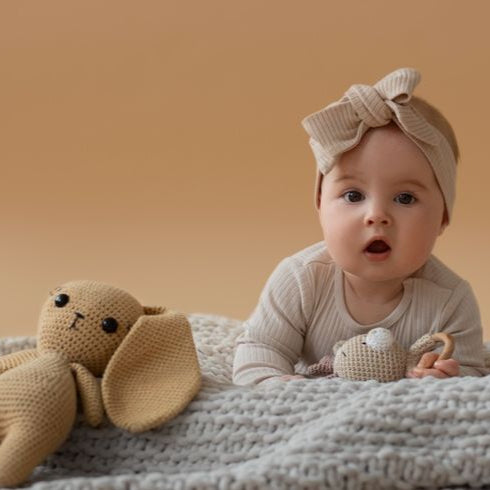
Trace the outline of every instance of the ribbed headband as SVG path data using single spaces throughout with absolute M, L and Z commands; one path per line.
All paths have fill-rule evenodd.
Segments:
M 422 78 L 417 70 L 410 68 L 401 68 L 389 74 L 372 86 L 356 84 L 351 86 L 339 101 L 333 103 L 321 110 L 306 117 L 301 123 L 310 137 L 309 142 L 317 162 L 318 174 L 316 193 L 317 207 L 320 178 L 331 170 L 340 155 L 359 144 L 363 135 L 371 128 L 381 127 L 393 121 L 422 151 L 431 165 L 442 192 L 449 220 L 450 219 L 455 197 L 456 161 L 452 150 L 446 138 L 419 113 L 410 103 L 413 90 Z

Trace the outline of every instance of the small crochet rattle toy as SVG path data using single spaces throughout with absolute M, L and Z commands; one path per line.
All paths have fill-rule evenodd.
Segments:
M 318 363 L 309 366 L 308 375 L 328 375 L 332 374 L 351 380 L 376 380 L 382 382 L 396 381 L 402 378 L 417 365 L 423 354 L 433 350 L 439 342 L 443 342 L 443 349 L 437 360 L 447 359 L 451 357 L 454 349 L 454 341 L 451 335 L 440 332 L 431 335 L 427 334 L 418 339 L 408 350 L 403 349 L 394 339 L 390 331 L 384 328 L 375 328 L 365 334 L 355 336 L 348 340 L 343 340 L 336 343 L 333 348 L 334 356 L 325 355 Z
M 64 284 L 51 293 L 41 310 L 36 348 L 12 353 L 0 358 L 0 487 L 17 485 L 25 481 L 35 467 L 66 440 L 74 424 L 79 398 L 87 424 L 95 427 L 101 423 L 105 412 L 110 420 L 117 426 L 132 432 L 139 432 L 154 428 L 179 414 L 199 390 L 201 383 L 201 375 L 190 326 L 185 316 L 162 307 L 145 307 L 125 291 L 94 281 L 75 281 Z

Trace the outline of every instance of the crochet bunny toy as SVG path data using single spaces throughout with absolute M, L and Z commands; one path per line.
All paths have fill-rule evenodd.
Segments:
M 413 344 L 407 352 L 394 340 L 390 331 L 383 328 L 375 328 L 368 333 L 356 336 L 350 339 L 337 342 L 333 347 L 334 357 L 326 355 L 317 363 L 308 367 L 308 375 L 327 375 L 332 374 L 351 380 L 368 380 L 372 379 L 382 382 L 394 381 L 405 377 L 406 373 L 415 367 L 424 353 L 433 350 L 439 341 L 444 344 L 443 350 L 437 360 L 450 358 L 454 349 L 454 341 L 451 335 L 441 332 L 430 335 L 424 335 Z
M 52 292 L 42 308 L 38 327 L 37 348 L 13 353 L 0 358 L 0 487 L 18 485 L 27 479 L 34 468 L 66 440 L 74 423 L 77 409 L 77 391 L 87 423 L 95 427 L 101 423 L 105 412 L 112 423 L 131 432 L 139 432 L 154 428 L 179 414 L 199 390 L 201 383 L 201 375 L 190 327 L 185 316 L 162 307 L 144 307 L 126 292 L 111 286 L 92 281 L 73 281 L 65 284 Z

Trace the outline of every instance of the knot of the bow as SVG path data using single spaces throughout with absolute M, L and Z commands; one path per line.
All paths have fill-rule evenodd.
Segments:
M 392 118 L 392 111 L 383 98 L 374 87 L 366 85 L 356 84 L 350 87 L 345 94 L 357 116 L 369 127 L 379 127 L 388 124 Z
M 341 154 L 355 147 L 369 128 L 376 128 L 389 124 L 391 120 L 419 147 L 430 162 L 443 193 L 447 211 L 449 216 L 454 201 L 456 164 L 453 152 L 445 136 L 409 103 L 414 89 L 420 81 L 420 73 L 412 68 L 401 68 L 387 75 L 372 86 L 357 84 L 351 86 L 340 100 L 305 118 L 302 123 L 310 138 L 310 144 L 316 158 L 319 172 L 324 175 L 328 173 Z M 318 204 L 318 190 L 317 186 L 317 206 Z

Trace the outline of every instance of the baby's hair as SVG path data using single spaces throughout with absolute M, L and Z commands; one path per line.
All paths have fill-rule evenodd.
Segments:
M 459 149 L 454 130 L 449 122 L 439 110 L 422 98 L 416 96 L 412 96 L 410 103 L 426 120 L 438 130 L 440 131 L 447 140 L 453 152 L 456 162 L 458 161 L 460 154 Z

